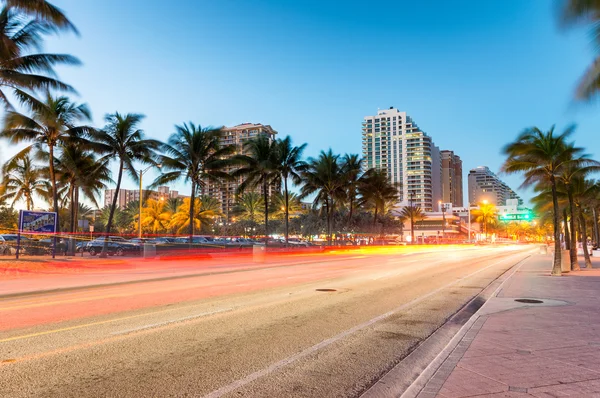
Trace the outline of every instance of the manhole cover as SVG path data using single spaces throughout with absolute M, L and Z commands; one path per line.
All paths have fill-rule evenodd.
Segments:
M 320 289 L 316 289 L 316 291 L 321 292 L 334 292 L 337 290 L 335 289 L 327 288 L 324 288 Z
M 530 299 L 515 299 L 516 302 L 532 304 L 539 304 L 544 302 L 542 300 Z

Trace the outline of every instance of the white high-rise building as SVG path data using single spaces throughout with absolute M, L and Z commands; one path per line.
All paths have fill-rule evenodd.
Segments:
M 422 132 L 410 117 L 405 112 L 401 112 L 391 106 L 388 110 L 378 110 L 377 115 L 364 117 L 362 125 L 362 149 L 366 168 L 373 168 L 385 170 L 392 182 L 399 184 L 400 201 L 399 206 L 418 205 L 425 211 L 433 211 L 437 204 L 442 198 L 441 177 L 441 157 L 439 148 L 434 145 L 431 138 L 426 133 Z

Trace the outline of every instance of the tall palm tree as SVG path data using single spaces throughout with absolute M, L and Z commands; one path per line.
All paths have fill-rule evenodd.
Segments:
M 244 142 L 244 150 L 245 154 L 237 155 L 234 160 L 241 166 L 231 174 L 234 177 L 243 177 L 243 181 L 238 187 L 238 194 L 259 188 L 262 190 L 264 210 L 265 240 L 265 245 L 267 244 L 269 233 L 268 227 L 269 205 L 269 195 L 273 184 L 276 183 L 280 176 L 278 168 L 280 156 L 278 142 L 265 135 L 260 135 L 255 138 Z
M 497 208 L 493 203 L 479 203 L 478 209 L 472 212 L 475 217 L 476 222 L 480 223 L 480 228 L 485 235 L 486 242 L 488 237 L 488 228 L 494 224 L 494 220 L 496 220 Z
M 346 181 L 345 187 L 346 193 L 345 195 L 348 206 L 348 223 L 350 223 L 352 219 L 354 211 L 358 201 L 359 189 L 363 179 L 363 175 L 362 171 L 363 167 L 363 159 L 356 154 L 346 154 L 342 159 L 342 166 L 344 177 Z
M 582 152 L 581 148 L 577 148 L 571 145 L 567 145 L 567 139 L 573 132 L 573 126 L 559 134 L 555 134 L 553 125 L 547 132 L 543 132 L 537 127 L 528 128 L 520 134 L 514 142 L 507 145 L 502 151 L 507 157 L 501 169 L 507 173 L 523 173 L 524 180 L 521 186 L 526 187 L 534 185 L 550 186 L 553 206 L 553 221 L 555 249 L 552 275 L 561 275 L 561 259 L 560 236 L 559 213 L 560 209 L 558 204 L 557 181 L 563 169 L 568 166 Z
M 561 22 L 564 27 L 572 27 L 580 25 L 588 26 L 592 34 L 592 38 L 596 49 L 600 43 L 600 32 L 597 27 L 600 22 L 600 2 L 593 0 L 564 0 L 562 6 Z M 589 100 L 596 96 L 600 90 L 600 55 L 597 55 L 591 65 L 580 79 L 575 94 L 576 99 L 581 100 Z
M 398 190 L 395 185 L 390 182 L 384 170 L 369 169 L 365 174 L 358 188 L 362 198 L 362 203 L 371 206 L 374 210 L 374 214 L 373 225 L 377 224 L 378 214 L 381 211 L 385 216 L 384 209 L 389 202 L 398 202 L 399 198 Z
M 570 252 L 571 270 L 578 270 L 580 269 L 577 258 L 577 248 L 575 243 L 576 241 L 576 226 L 575 205 L 573 195 L 573 181 L 599 169 L 599 163 L 593 160 L 589 159 L 589 155 L 585 154 L 581 154 L 572 159 L 568 167 L 563 167 L 559 175 L 559 181 L 563 187 L 568 199 L 570 222 L 570 241 L 574 243 L 570 247 Z M 566 145 L 575 146 L 572 143 Z
M 315 206 L 320 204 L 324 208 L 326 213 L 327 233 L 328 244 L 331 245 L 332 231 L 332 218 L 337 201 L 341 201 L 345 196 L 345 181 L 343 177 L 343 169 L 340 160 L 340 156 L 335 154 L 330 149 L 326 152 L 322 150 L 318 158 L 310 158 L 308 162 L 308 167 L 302 174 L 302 179 L 304 182 L 301 192 L 300 198 L 304 198 L 308 196 L 317 193 L 313 202 Z
M 14 207 L 18 201 L 24 200 L 28 211 L 34 209 L 34 194 L 45 198 L 49 188 L 46 174 L 42 168 L 36 166 L 29 155 L 22 156 L 13 158 L 2 167 L 2 183 L 0 186 L 0 202 L 7 200 L 12 200 L 11 207 Z
M 411 244 L 415 244 L 414 223 L 425 219 L 425 214 L 421 208 L 421 207 L 417 205 L 411 206 L 406 206 L 401 210 L 400 217 L 406 220 L 410 220 L 411 238 Z
M 581 175 L 573 179 L 571 194 L 574 206 L 577 211 L 577 215 L 581 229 L 581 238 L 583 249 L 586 268 L 592 268 L 591 260 L 587 245 L 587 226 L 586 217 L 590 214 L 588 207 L 592 204 L 595 197 L 600 191 L 600 186 L 593 180 L 587 179 Z
M 260 193 L 254 192 L 247 192 L 238 196 L 236 201 L 236 205 L 233 210 L 234 215 L 240 219 L 250 221 L 254 223 L 257 222 L 260 217 L 264 215 L 264 201 Z
M 79 143 L 69 143 L 61 147 L 60 155 L 55 160 L 55 167 L 60 182 L 68 187 L 67 197 L 70 207 L 70 232 L 75 232 L 76 228 L 75 220 L 78 220 L 79 198 L 80 192 L 97 207 L 99 206 L 97 198 L 108 183 L 112 182 L 110 175 L 110 171 L 105 162 L 97 162 L 96 157 L 92 151 L 86 150 L 84 146 Z
M 143 131 L 138 127 L 144 116 L 140 114 L 121 114 L 116 112 L 105 116 L 106 125 L 103 130 L 92 131 L 90 135 L 96 150 L 105 155 L 98 162 L 105 164 L 117 159 L 119 165 L 116 188 L 106 228 L 106 234 L 109 235 L 112 227 L 113 218 L 117 205 L 124 169 L 127 173 L 135 182 L 139 181 L 139 175 L 133 163 L 138 162 L 149 165 L 154 163 L 155 152 L 160 146 L 161 142 L 150 139 L 146 139 Z M 101 256 L 106 257 L 106 240 Z
M 58 146 L 76 142 L 83 136 L 92 132 L 93 128 L 83 125 L 77 125 L 81 122 L 91 121 L 91 114 L 87 105 L 73 103 L 65 96 L 53 97 L 48 91 L 43 102 L 39 101 L 32 101 L 28 103 L 30 111 L 30 116 L 14 111 L 7 111 L 4 122 L 4 129 L 0 134 L 0 138 L 7 138 L 11 144 L 18 144 L 22 142 L 34 142 L 26 148 L 19 154 L 29 153 L 33 150 L 42 155 L 47 148 L 48 167 L 50 180 L 52 188 L 52 200 L 53 210 L 59 215 L 58 193 L 55 169 L 55 151 Z
M 211 182 L 219 183 L 231 177 L 225 170 L 231 163 L 231 159 L 227 157 L 235 152 L 235 147 L 230 145 L 226 146 L 220 146 L 220 139 L 222 132 L 222 128 L 205 127 L 197 126 L 190 122 L 189 124 L 175 125 L 175 132 L 169 138 L 167 143 L 161 145 L 163 154 L 158 159 L 162 166 L 162 174 L 156 178 L 152 186 L 165 185 L 182 179 L 191 183 L 191 199 L 187 206 L 189 212 L 188 219 L 194 219 L 193 214 L 196 214 L 196 196 L 199 189 L 203 192 L 206 185 Z M 189 230 L 189 239 L 191 244 L 195 228 L 195 223 L 187 223 Z
M 288 244 L 289 236 L 289 197 L 288 180 L 291 180 L 295 185 L 300 184 L 301 180 L 300 174 L 305 170 L 307 166 L 306 162 L 302 160 L 302 154 L 307 145 L 306 143 L 299 146 L 293 146 L 292 141 L 290 136 L 287 136 L 283 139 L 277 140 L 278 150 L 278 155 L 279 155 L 277 167 L 279 173 L 279 177 L 283 183 L 283 190 L 285 202 L 284 206 L 285 208 L 285 238 L 286 244 Z
M 75 92 L 72 87 L 58 80 L 53 69 L 55 65 L 79 65 L 80 61 L 71 55 L 61 54 L 49 54 L 32 52 L 41 49 L 44 35 L 53 31 L 66 30 L 76 31 L 74 27 L 59 9 L 44 1 L 5 0 L 5 4 L 0 10 L 0 40 L 2 44 L 0 48 L 0 101 L 7 109 L 12 109 L 5 92 L 4 88 L 12 89 L 13 95 L 21 101 L 27 103 L 38 101 L 29 95 L 30 91 L 54 89 Z

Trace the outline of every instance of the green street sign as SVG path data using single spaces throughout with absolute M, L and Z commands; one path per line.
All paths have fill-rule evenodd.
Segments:
M 533 219 L 533 216 L 529 213 L 520 213 L 518 214 L 503 214 L 499 215 L 499 220 L 518 220 L 527 221 Z

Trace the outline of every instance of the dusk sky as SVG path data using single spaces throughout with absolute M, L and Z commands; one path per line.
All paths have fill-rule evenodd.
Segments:
M 407 112 L 441 149 L 451 149 L 462 158 L 466 193 L 468 169 L 485 164 L 497 172 L 503 160 L 500 149 L 526 127 L 535 125 L 546 130 L 554 123 L 560 129 L 573 122 L 578 124 L 575 141 L 596 156 L 600 104 L 574 104 L 572 98 L 576 82 L 592 59 L 592 49 L 585 31 L 560 31 L 554 2 L 521 0 L 432 2 L 402 1 L 355 2 L 299 1 L 201 1 L 107 0 L 101 1 L 55 0 L 80 30 L 82 36 L 65 35 L 48 40 L 47 51 L 72 53 L 83 61 L 83 67 L 59 68 L 60 78 L 74 86 L 93 111 L 95 125 L 102 126 L 104 114 L 115 111 L 144 113 L 147 117 L 142 125 L 148 136 L 164 140 L 173 132 L 173 125 L 189 121 L 203 125 L 230 126 L 245 122 L 269 124 L 283 136 L 290 134 L 296 144 L 308 142 L 307 155 L 313 156 L 330 147 L 338 153 L 361 153 L 361 124 L 363 117 L 392 106 Z M 518 176 L 500 176 L 515 189 L 521 183 Z M 135 188 L 135 184 L 127 179 L 124 188 Z M 4 157 L 15 152 L 9 148 L 3 151 Z M 520 191 L 526 200 L 532 194 Z M 183 194 L 190 190 L 179 185 Z

